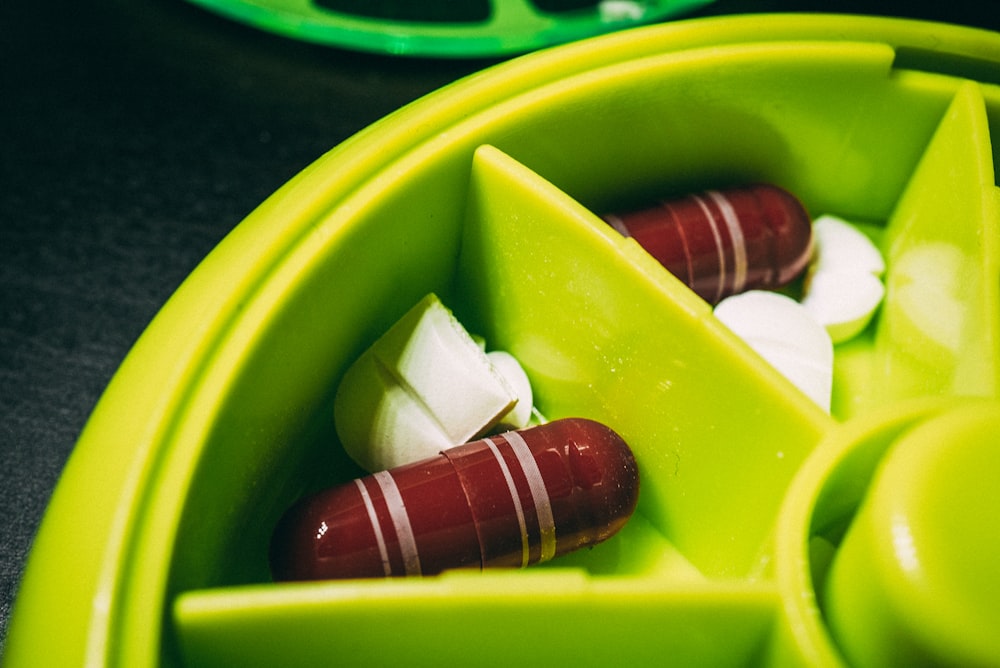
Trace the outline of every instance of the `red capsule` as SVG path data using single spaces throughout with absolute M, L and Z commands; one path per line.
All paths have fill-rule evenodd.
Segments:
M 798 199 L 783 189 L 770 185 L 759 184 L 722 191 L 712 190 L 661 203 L 655 207 L 628 213 L 604 215 L 604 219 L 623 235 L 632 237 L 650 254 L 703 298 L 713 304 L 728 296 L 752 289 L 771 289 L 783 286 L 800 274 L 808 264 L 812 248 L 812 227 L 810 217 Z
M 271 567 L 275 580 L 300 580 L 434 574 L 450 568 L 523 567 L 605 540 L 619 530 L 632 514 L 638 498 L 638 472 L 631 450 L 613 430 L 593 420 L 570 418 L 519 431 L 494 436 L 445 450 L 435 457 L 374 474 L 322 492 L 300 501 L 283 516 L 271 540 Z

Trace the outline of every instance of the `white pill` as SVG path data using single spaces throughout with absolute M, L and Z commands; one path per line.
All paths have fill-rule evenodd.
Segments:
M 828 331 L 834 343 L 843 342 L 859 334 L 870 322 L 885 295 L 885 289 L 880 277 L 885 271 L 885 262 L 877 246 L 851 223 L 831 215 L 823 215 L 813 222 L 815 249 L 804 283 L 802 304 Z
M 448 309 L 433 294 L 427 296 L 400 319 L 351 365 L 338 388 L 334 404 L 336 429 L 346 452 L 368 472 L 388 469 L 438 453 L 441 449 L 463 443 L 491 428 L 516 405 L 517 396 L 504 376 L 497 371 L 484 352 Z
M 880 251 L 870 239 L 853 225 L 841 218 L 831 215 L 822 215 L 813 222 L 814 248 L 814 255 L 810 268 L 811 273 L 823 271 L 840 271 L 849 270 L 881 276 L 885 271 L 885 262 Z
M 726 298 L 714 308 L 716 317 L 819 406 L 829 412 L 831 403 L 833 368 L 833 344 L 828 333 L 803 306 L 793 299 L 778 293 L 754 290 Z
M 349 388 L 360 393 L 354 399 L 366 397 L 366 406 L 359 408 L 360 402 L 340 399 L 335 405 L 336 426 L 345 450 L 358 465 L 370 472 L 389 469 L 433 456 L 455 445 L 417 396 L 381 371 L 377 363 L 367 364 L 372 358 L 365 358 L 361 365 L 352 368 L 364 374 L 350 383 Z
M 500 424 L 517 429 L 528 427 L 532 417 L 533 397 L 530 381 L 522 366 L 512 354 L 500 350 L 487 353 L 488 358 L 498 372 L 502 375 L 513 390 L 518 402 L 507 414 L 500 418 Z
M 854 337 L 868 325 L 884 297 L 885 289 L 881 280 L 871 273 L 848 270 L 834 271 L 821 271 L 809 277 L 801 304 L 828 332 L 834 343 L 840 343 Z

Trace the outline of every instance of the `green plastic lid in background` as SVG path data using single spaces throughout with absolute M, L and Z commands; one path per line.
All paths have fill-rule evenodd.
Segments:
M 464 0 L 457 2 L 401 2 L 390 0 L 189 0 L 194 3 L 222 15 L 259 28 L 301 40 L 351 49 L 397 55 L 443 57 L 492 57 L 524 52 L 673 17 L 710 3 L 713 0 Z

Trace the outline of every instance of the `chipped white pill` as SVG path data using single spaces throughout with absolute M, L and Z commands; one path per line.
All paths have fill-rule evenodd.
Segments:
M 496 350 L 487 353 L 487 357 L 496 369 L 505 379 L 513 390 L 518 401 L 509 412 L 500 418 L 499 423 L 515 429 L 521 429 L 527 427 L 532 420 L 533 397 L 530 381 L 522 366 L 514 356 L 505 351 Z
M 825 215 L 814 220 L 815 251 L 803 287 L 802 305 L 827 329 L 834 343 L 840 343 L 856 336 L 868 325 L 884 298 L 885 289 L 880 278 L 885 271 L 885 261 L 876 245 L 853 225 L 837 216 Z
M 850 270 L 881 276 L 886 270 L 884 258 L 871 239 L 846 220 L 832 215 L 822 215 L 813 221 L 814 255 L 809 272 Z
M 833 368 L 833 345 L 829 334 L 801 304 L 789 297 L 778 293 L 755 290 L 726 298 L 714 308 L 716 317 L 819 406 L 829 412 L 831 403 Z
M 869 324 L 885 295 L 885 287 L 878 277 L 871 273 L 843 270 L 841 271 L 821 271 L 810 277 L 801 303 L 819 323 L 827 329 L 833 343 L 838 343 L 851 339 L 862 331 Z
M 411 309 L 350 366 L 338 387 L 334 405 L 335 424 L 341 443 L 351 458 L 368 471 L 386 470 L 436 454 L 442 450 L 465 442 L 487 432 L 518 403 L 518 395 L 476 342 L 437 297 L 431 293 Z

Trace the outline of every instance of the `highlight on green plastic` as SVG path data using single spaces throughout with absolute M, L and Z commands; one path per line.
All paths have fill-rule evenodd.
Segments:
M 455 2 L 432 2 L 385 0 L 188 0 L 216 13 L 255 27 L 300 40 L 350 49 L 404 56 L 437 57 L 495 57 L 525 52 L 680 16 L 708 4 L 714 0 L 462 0 Z
M 920 421 L 893 442 L 879 462 L 864 498 L 834 558 L 825 586 L 824 607 L 832 632 L 849 660 L 858 665 L 916 664 L 926 662 L 942 665 L 990 665 L 1000 656 L 1000 640 L 995 632 L 1000 624 L 1000 574 L 995 559 L 1000 552 L 1000 534 L 987 528 L 1000 509 L 1000 488 L 994 483 L 1000 466 L 1000 408 L 995 404 L 968 404 Z
M 127 357 L 81 435 L 40 528 L 15 605 L 4 656 L 6 666 L 394 665 L 660 665 L 877 665 L 885 651 L 929 652 L 945 661 L 1000 663 L 992 633 L 996 621 L 999 502 L 983 478 L 993 471 L 1000 387 L 1000 212 L 993 136 L 1000 112 L 1000 34 L 968 28 L 895 19 L 815 15 L 759 15 L 669 23 L 606 35 L 508 61 L 419 100 L 335 148 L 268 198 L 213 251 L 170 299 Z M 311 490 L 349 481 L 360 473 L 337 439 L 333 407 L 336 389 L 351 363 L 428 293 L 438 294 L 464 326 L 517 358 L 530 378 L 535 405 L 549 419 L 576 416 L 602 421 L 621 435 L 635 453 L 642 484 L 636 513 L 619 533 L 597 547 L 524 570 L 446 573 L 438 577 L 287 584 L 272 583 L 266 557 L 272 529 L 285 508 Z M 816 216 L 827 213 L 862 222 L 886 259 L 886 299 L 863 332 L 835 347 L 831 413 L 818 407 L 714 317 L 710 306 L 596 215 L 661 195 L 763 180 L 788 189 Z M 914 590 L 906 576 L 915 563 L 934 577 L 932 594 Z

